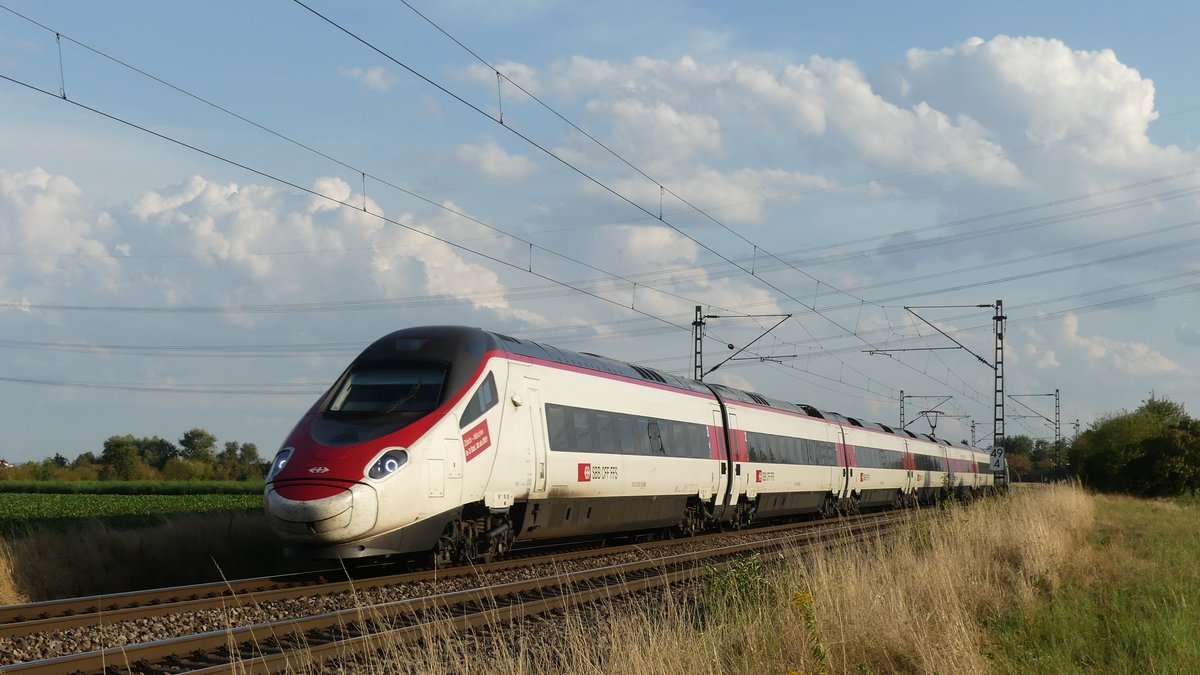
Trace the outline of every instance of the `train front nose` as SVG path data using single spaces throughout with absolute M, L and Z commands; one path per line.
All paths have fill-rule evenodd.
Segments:
M 372 486 L 360 483 L 291 481 L 270 484 L 265 495 L 265 507 L 272 529 L 287 541 L 306 544 L 334 544 L 350 541 L 371 531 L 376 524 L 378 513 L 378 495 Z

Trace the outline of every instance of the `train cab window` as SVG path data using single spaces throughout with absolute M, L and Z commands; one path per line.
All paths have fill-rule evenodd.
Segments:
M 484 380 L 464 409 L 459 426 L 464 427 L 477 419 L 494 406 L 498 401 L 498 395 L 493 373 L 489 372 Z
M 349 373 L 332 399 L 326 412 L 368 415 L 382 415 L 401 412 L 428 412 L 436 408 L 440 401 L 447 369 L 425 366 L 418 367 L 362 368 Z

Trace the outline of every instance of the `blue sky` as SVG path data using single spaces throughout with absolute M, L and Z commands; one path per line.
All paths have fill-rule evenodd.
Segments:
M 96 450 L 113 433 L 177 439 L 192 426 L 272 452 L 296 419 L 362 346 L 397 327 L 438 323 L 475 325 L 688 374 L 692 305 L 723 315 L 795 314 L 748 353 L 768 360 L 735 361 L 710 376 L 733 386 L 895 424 L 900 393 L 949 396 L 938 431 L 957 439 L 991 432 L 991 372 L 962 351 L 866 353 L 949 344 L 902 309 L 906 305 L 974 305 L 1003 298 L 1010 318 L 1005 378 L 1011 395 L 1063 391 L 1063 419 L 1089 422 L 1157 393 L 1194 408 L 1200 324 L 1197 308 L 1197 105 L 1189 47 L 1198 9 L 1182 3 L 1140 9 L 1120 3 L 918 4 L 445 2 L 413 5 L 508 78 L 497 97 L 496 74 L 400 3 L 312 1 L 310 6 L 386 53 L 384 57 L 295 3 L 5 2 L 0 19 L 0 180 L 0 416 L 8 429 L 0 454 L 11 461 Z M 933 310 L 921 313 L 978 353 L 991 356 L 989 311 Z M 713 320 L 705 360 L 714 364 L 776 321 L 763 317 Z M 515 81 L 617 154 L 613 157 L 511 85 Z M 223 161 L 77 107 L 74 101 L 229 160 Z M 1012 418 L 1008 432 L 1053 436 L 1042 420 Z M 1052 418 L 1051 400 L 1021 399 Z

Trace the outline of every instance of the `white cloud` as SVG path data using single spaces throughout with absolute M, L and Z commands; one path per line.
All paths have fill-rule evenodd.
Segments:
M 652 173 L 668 171 L 679 164 L 688 162 L 698 155 L 717 153 L 721 147 L 721 134 L 720 121 L 708 114 L 682 112 L 662 101 L 651 103 L 629 98 L 625 98 L 609 103 L 591 103 L 588 110 L 599 113 L 613 125 L 614 144 L 620 153 L 637 158 L 638 162 L 645 163 Z
M 618 140 L 627 121 L 636 119 L 643 134 L 629 142 L 667 153 L 655 161 L 681 163 L 700 153 L 714 153 L 725 146 L 761 136 L 764 131 L 801 140 L 835 133 L 863 159 L 894 169 L 925 169 L 941 167 L 938 171 L 963 173 L 987 184 L 1007 186 L 1021 185 L 1023 179 L 1015 164 L 1000 155 L 1004 149 L 989 137 L 989 131 L 967 114 L 950 115 L 923 101 L 907 106 L 886 100 L 851 61 L 814 56 L 805 64 L 790 64 L 773 68 L 734 61 L 704 64 L 686 56 L 674 62 L 637 56 L 627 64 L 575 57 L 553 66 L 542 78 L 553 82 L 552 89 L 565 97 L 588 96 L 588 110 L 614 126 Z
M 494 141 L 490 139 L 481 145 L 459 145 L 455 150 L 455 157 L 469 169 L 494 179 L 505 181 L 520 181 L 539 168 L 536 162 L 524 155 L 515 155 L 507 152 Z
M 633 261 L 635 267 L 642 268 L 656 266 L 692 264 L 696 259 L 700 248 L 693 242 L 666 226 L 617 226 L 615 230 L 619 244 L 617 252 L 622 258 Z
M 69 298 L 81 304 L 109 302 L 116 296 L 127 305 L 223 305 L 309 302 L 316 291 L 322 298 L 353 299 L 380 292 L 398 298 L 428 293 L 461 299 L 466 306 L 534 326 L 546 322 L 539 313 L 509 306 L 505 284 L 497 272 L 447 244 L 400 227 L 383 225 L 381 205 L 358 194 L 341 178 L 319 178 L 312 189 L 330 199 L 253 184 L 219 183 L 196 175 L 179 184 L 148 191 L 127 207 L 101 212 L 88 207 L 79 188 L 68 179 L 38 169 L 14 173 L 0 172 L 0 218 L 14 226 L 0 229 L 0 250 L 23 251 L 0 275 L 0 289 L 10 301 L 27 298 L 36 303 Z M 480 237 L 479 226 L 438 210 L 433 217 L 405 213 L 400 221 L 444 239 Z M 509 243 L 491 232 L 483 235 L 489 252 L 502 255 Z M 254 323 L 253 315 L 230 314 L 226 318 L 243 326 Z M 368 212 L 335 203 L 366 204 Z
M 89 284 L 100 286 L 110 284 L 117 267 L 105 242 L 118 230 L 110 214 L 85 202 L 80 188 L 68 178 L 52 174 L 40 168 L 13 172 L 0 171 L 0 220 L 5 226 L 0 228 L 0 250 L 21 252 L 22 256 L 6 263 L 6 277 L 11 285 L 14 279 L 30 276 L 33 285 L 49 288 L 67 285 L 86 279 Z
M 1130 375 L 1155 375 L 1181 372 L 1178 364 L 1141 342 L 1124 342 L 1100 336 L 1083 336 L 1079 334 L 1078 318 L 1069 312 L 1062 321 L 1061 336 L 1067 346 L 1077 351 L 1092 361 L 1099 361 Z
M 1024 355 L 1039 369 L 1049 369 L 1061 367 L 1054 350 L 1046 347 L 1027 343 L 1024 347 Z
M 765 208 L 771 196 L 827 188 L 832 182 L 822 177 L 796 172 L 768 169 L 761 170 L 745 169 L 725 173 L 697 164 L 687 173 L 670 182 L 672 191 L 723 222 L 742 224 L 760 223 L 765 216 Z M 611 184 L 619 192 L 654 212 L 658 207 L 661 193 L 658 187 L 643 180 L 617 180 Z M 663 207 L 666 212 L 687 212 L 691 208 L 667 194 Z
M 912 97 L 921 97 L 946 110 L 970 110 L 974 117 L 1011 142 L 1049 143 L 1076 136 L 1093 135 L 1072 143 L 1068 150 L 1079 147 L 1091 162 L 1113 166 L 1156 152 L 1146 135 L 1147 126 L 1159 116 L 1154 109 L 1155 84 L 1128 65 L 1121 63 L 1111 49 L 1091 51 L 1072 49 L 1056 38 L 998 36 L 990 40 L 975 38 L 937 51 L 909 50 L 904 78 Z
M 397 83 L 397 77 L 382 66 L 375 66 L 365 70 L 359 67 L 347 68 L 338 68 L 341 74 L 364 84 L 371 89 L 380 92 L 387 92 Z

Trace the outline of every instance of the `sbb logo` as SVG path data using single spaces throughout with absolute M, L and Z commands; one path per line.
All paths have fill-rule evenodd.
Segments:
M 578 482 L 591 482 L 591 463 L 578 463 Z

